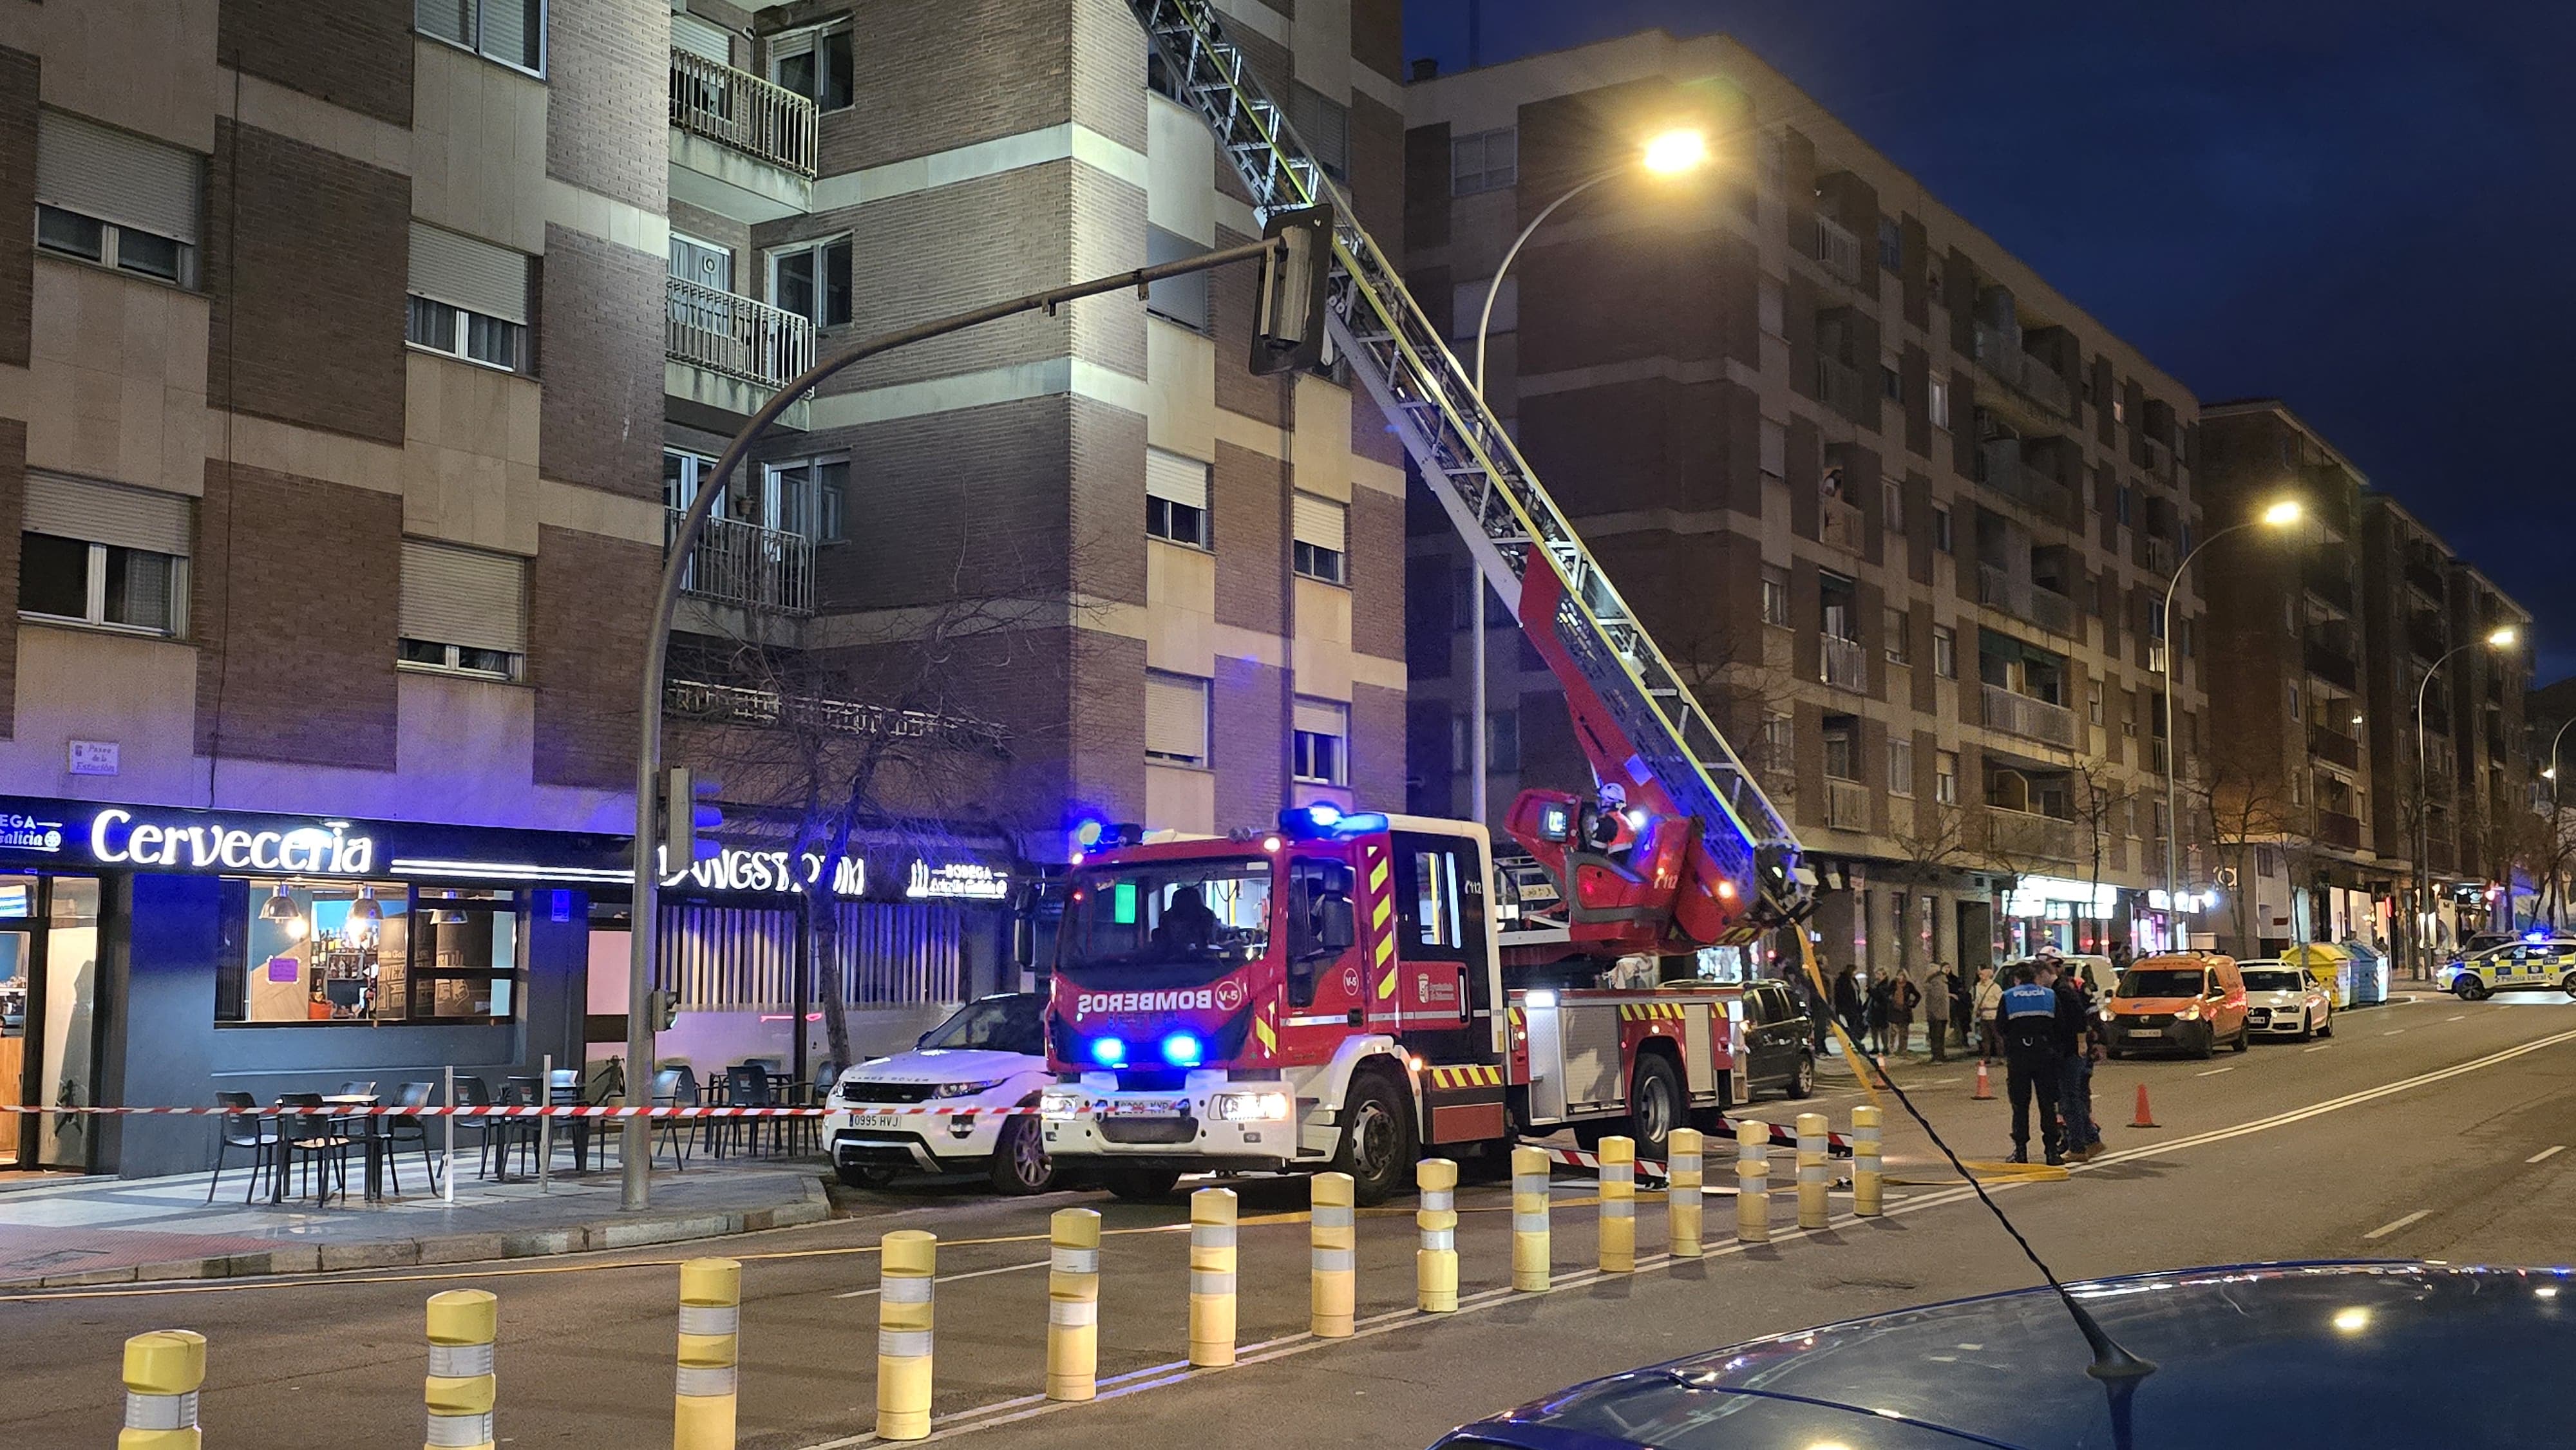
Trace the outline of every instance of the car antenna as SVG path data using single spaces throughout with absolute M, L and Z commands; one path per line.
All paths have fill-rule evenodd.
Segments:
M 2054 1292 L 2095 1355 L 2086 1372 L 2104 1385 L 2112 1420 L 2113 1442 L 2117 1450 L 2130 1450 L 2133 1444 L 2131 1404 L 2136 1386 L 2159 1367 L 2122 1347 L 2067 1289 L 1974 1175 L 1894 1080 L 1876 1054 L 1868 1058 L 1881 1083 L 1886 1086 L 2023 1252 Z

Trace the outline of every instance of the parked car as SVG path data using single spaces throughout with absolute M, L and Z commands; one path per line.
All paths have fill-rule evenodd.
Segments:
M 1767 980 L 1748 984 L 1744 991 L 1742 1029 L 1745 1035 L 1748 1095 L 1776 1089 L 1793 1099 L 1803 1099 L 1813 1094 L 1816 1074 L 1814 1043 L 1815 1025 L 1798 998 L 1783 982 Z
M 2067 1289 L 2120 1347 L 2151 1364 L 2116 1419 L 2110 1390 L 2087 1372 L 2096 1357 L 2053 1289 L 2035 1288 L 1899 1311 L 1733 1346 L 1588 1382 L 1449 1433 L 1434 1450 L 1817 1450 L 1968 1450 L 1972 1447 L 2192 1446 L 2199 1450 L 2269 1450 L 2292 1444 L 2359 1450 L 2564 1443 L 2565 1396 L 2556 1388 L 2576 1344 L 2576 1318 L 2560 1308 L 2569 1272 L 2379 1262 L 2246 1265 L 2171 1271 L 2076 1283 Z M 2425 1354 L 2441 1360 L 2440 1385 L 2426 1384 Z
M 1004 1193 L 1033 1194 L 1054 1187 L 1056 1172 L 1043 1147 L 1035 1112 L 1007 1113 L 1008 1109 L 1034 1109 L 1039 1092 L 1052 1080 L 1044 1054 L 1044 994 L 1014 993 L 977 998 L 919 1039 L 915 1050 L 854 1065 L 840 1075 L 824 1121 L 824 1134 L 840 1181 L 853 1186 L 883 1187 L 908 1168 L 937 1173 L 983 1170 Z M 904 1112 L 904 1108 L 938 1108 L 938 1113 Z
M 2248 1033 L 2272 1036 L 2292 1036 L 2301 1041 L 2332 1034 L 2332 995 L 2308 970 L 2279 961 L 2257 960 L 2238 964 L 2248 998 Z
M 2179 953 L 2142 957 L 2121 973 L 2112 995 L 2101 1011 L 2107 1055 L 2116 1059 L 2131 1051 L 2173 1049 L 2207 1059 L 2221 1043 L 2241 1052 L 2248 1046 L 2248 1007 L 2245 983 L 2233 958 L 2210 953 Z
M 2497 991 L 2561 988 L 2576 997 L 2576 937 L 2540 935 L 2512 940 L 2471 953 L 2444 966 L 2436 976 L 2440 986 L 2469 1001 L 2479 1000 Z

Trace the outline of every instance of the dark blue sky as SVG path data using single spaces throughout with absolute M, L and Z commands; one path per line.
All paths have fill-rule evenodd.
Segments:
M 2178 0 L 2130 6 L 1919 0 L 1481 0 L 1486 63 L 1660 26 L 1685 35 L 1724 30 L 1775 65 L 1852 128 L 2204 399 L 2276 395 L 2535 614 L 2540 680 L 2576 673 L 2576 591 L 2565 580 L 2576 533 L 2576 458 L 2551 455 L 2576 410 L 2576 106 L 2564 70 L 2576 51 L 2576 7 L 2501 0 L 2330 4 L 2312 0 Z M 1407 0 L 1407 53 L 1466 65 L 1468 0 Z

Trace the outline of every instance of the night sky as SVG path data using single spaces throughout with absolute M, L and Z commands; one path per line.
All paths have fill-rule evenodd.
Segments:
M 2276 395 L 2535 615 L 2539 681 L 2576 673 L 2576 591 L 2565 580 L 2576 500 L 2576 453 L 2551 455 L 2576 411 L 2576 103 L 2564 72 L 2576 49 L 2576 7 L 2495 0 L 2349 5 L 2296 0 L 2176 0 L 2136 6 L 1886 0 L 1481 0 L 1485 64 L 1661 26 L 1683 36 L 1723 30 L 1772 63 L 1860 135 L 2205 400 Z M 1468 63 L 1468 0 L 1406 0 L 1408 53 L 1456 71 Z

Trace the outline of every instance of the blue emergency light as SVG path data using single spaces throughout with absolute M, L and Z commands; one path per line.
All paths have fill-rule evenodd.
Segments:
M 1185 1031 L 1175 1031 L 1164 1037 L 1160 1045 L 1162 1057 L 1168 1065 L 1179 1067 L 1196 1067 L 1203 1059 L 1203 1045 L 1195 1034 Z
M 1292 839 L 1306 840 L 1330 837 L 1348 837 L 1386 831 L 1389 827 L 1388 818 L 1382 813 L 1347 813 L 1333 803 L 1320 801 L 1304 806 L 1283 810 L 1278 818 L 1281 831 Z
M 1115 1037 L 1102 1037 L 1092 1040 L 1089 1049 L 1089 1056 L 1096 1065 L 1113 1068 L 1123 1065 L 1126 1059 L 1126 1045 L 1123 1040 Z

